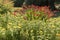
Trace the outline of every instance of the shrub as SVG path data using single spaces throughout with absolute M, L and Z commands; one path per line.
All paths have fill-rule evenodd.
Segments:
M 24 18 L 27 20 L 33 20 L 36 19 L 34 20 L 38 19 L 42 20 L 46 20 L 51 17 L 54 16 L 53 12 L 48 8 L 50 7 L 45 6 L 39 7 L 41 6 L 36 6 L 33 5 L 29 6 L 28 7 L 26 6 L 25 5 L 21 11 L 22 13 L 20 14 L 24 14 Z
M 8 13 L 8 21 L 7 26 L 6 28 L 0 27 L 1 28 L 0 33 L 1 34 L 0 37 L 1 35 L 0 40 L 58 40 L 56 38 L 56 34 L 59 34 L 60 30 L 59 32 L 60 28 L 59 30 L 60 26 L 60 20 L 59 22 L 60 19 L 58 18 L 51 18 L 45 22 L 40 20 L 30 20 L 32 21 L 24 20 L 22 15 L 21 17 L 21 15 L 17 13 L 16 15 Z M 7 28 L 7 31 L 6 29 Z
M 6 3 L 3 2 L 5 1 L 1 1 L 0 4 L 0 14 L 4 14 L 5 13 L 10 12 L 14 9 L 12 9 L 13 7 L 13 3 L 12 2 Z
M 2 0 L 0 2 L 0 24 L 2 25 L 0 25 L 2 28 L 5 24 L 5 28 L 7 26 L 8 18 L 8 13 L 12 12 L 13 11 L 12 7 L 13 9 L 12 4 L 11 2 L 7 3 L 3 3 L 5 2 Z
M 60 29 L 59 28 L 60 28 L 60 17 L 59 18 L 50 18 L 51 16 L 47 17 L 51 19 L 46 20 L 46 22 L 45 21 L 39 20 L 39 17 L 37 21 L 36 19 L 32 18 L 31 20 L 30 19 L 26 20 L 23 17 L 25 17 L 24 15 L 26 14 L 27 15 L 26 13 L 30 13 L 31 12 L 31 8 L 29 7 L 28 9 L 23 9 L 24 10 L 23 13 L 25 13 L 25 14 L 23 14 L 22 15 L 18 13 L 16 14 L 16 12 L 13 13 L 6 13 L 6 14 L 3 14 L 4 15 L 0 14 L 0 40 L 58 40 L 56 39 L 56 34 L 59 34 L 60 33 Z M 45 13 L 42 9 L 42 11 L 44 14 L 40 13 L 41 15 L 46 16 L 46 15 L 44 15 Z M 40 12 L 39 10 L 41 9 L 38 8 L 39 10 L 37 11 L 37 9 L 34 8 L 36 6 L 34 6 L 33 9 L 35 9 L 37 12 L 39 11 Z M 33 13 L 35 12 L 36 14 L 39 14 L 39 13 L 36 13 L 35 11 L 32 13 L 32 15 L 35 15 Z M 30 18 L 29 16 L 26 16 L 26 17 Z M 44 17 L 42 17 L 44 19 Z M 33 21 L 32 19 L 34 19 Z M 30 8 L 30 9 L 29 8 Z M 28 10 L 29 9 L 29 10 Z M 27 10 L 28 10 L 28 11 Z M 29 11 L 30 10 L 30 11 Z M 32 10 L 33 11 L 33 10 Z M 20 12 L 21 13 L 21 12 Z M 30 14 L 31 15 L 31 14 Z M 33 16 L 34 17 L 34 16 Z M 30 21 L 29 21 L 30 20 Z

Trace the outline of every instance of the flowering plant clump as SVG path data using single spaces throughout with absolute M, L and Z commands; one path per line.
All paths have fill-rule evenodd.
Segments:
M 30 6 L 24 6 L 22 10 L 21 9 L 22 14 L 26 14 L 24 15 L 24 19 L 31 20 L 38 19 L 45 20 L 53 16 L 54 15 L 52 11 L 50 10 L 48 6 L 36 6 L 32 5 Z
M 4 4 L 3 0 L 1 0 L 0 3 L 0 14 L 3 14 L 8 12 L 12 12 L 13 11 L 12 7 L 13 9 L 12 4 L 13 3 L 6 3 Z
M 7 27 L 8 19 L 8 13 L 12 13 L 13 12 L 13 8 L 12 10 L 13 7 L 13 5 L 12 1 L 8 2 L 9 3 L 5 3 L 5 0 L 0 0 L 0 27 L 5 27 L 6 28 Z
M 7 13 L 8 15 L 7 16 L 8 16 L 8 20 L 7 23 L 5 22 L 6 21 L 6 17 L 5 17 L 6 15 L 4 14 L 4 15 L 0 15 L 1 17 L 0 16 L 1 20 L 0 20 L 0 40 L 58 40 L 58 38 L 56 38 L 57 36 L 56 35 L 59 35 L 60 32 L 60 17 L 59 18 L 50 18 L 50 19 L 46 20 L 46 22 L 41 20 L 31 20 L 30 22 L 29 20 L 24 20 L 22 15 L 18 13 L 15 16 L 14 13 Z M 5 23 L 6 23 L 6 24 Z M 5 28 L 6 27 L 6 28 Z
M 1 8 L 0 9 L 2 9 L 2 11 L 0 10 L 0 40 L 58 40 L 58 37 L 57 36 L 59 36 L 60 33 L 60 17 L 57 18 L 50 18 L 51 17 L 54 15 L 53 12 L 49 9 L 49 7 L 46 6 L 39 7 L 39 6 L 34 6 L 34 5 L 28 6 L 28 7 L 27 6 L 22 8 L 22 10 L 18 10 L 20 12 L 20 14 L 17 11 L 11 13 L 11 12 L 8 11 L 8 10 L 5 10 L 5 9 L 9 9 L 10 7 L 6 7 L 6 8 L 4 8 L 5 6 L 7 6 L 7 5 L 4 5 L 3 9 Z M 1 12 L 5 10 L 5 12 L 3 14 Z M 46 20 L 46 22 L 41 20 Z M 50 18 L 49 20 L 48 18 Z M 37 20 L 37 19 L 39 19 Z M 31 20 L 29 21 L 29 20 Z M 11 10 L 10 11 L 11 11 Z M 8 11 L 8 12 L 7 11 Z M 5 14 L 6 13 L 6 14 Z
M 4 25 L 4 27 L 2 27 L 0 26 L 0 40 L 59 40 L 56 38 L 56 35 L 58 35 L 60 33 L 60 17 L 59 18 L 51 18 L 49 20 L 47 20 L 47 22 L 41 21 L 41 20 L 31 20 L 32 21 L 24 20 L 22 17 L 18 12 L 15 16 L 13 13 L 12 14 L 11 13 L 8 13 L 8 23 L 7 23 L 7 27 Z M 1 16 L 5 18 L 4 16 Z M 6 28 L 4 28 L 5 26 Z M 4 20 L 6 20 L 4 19 Z M 7 28 L 7 30 L 6 29 Z M 1 24 L 0 24 L 1 25 Z M 2 39 L 3 38 L 3 39 Z

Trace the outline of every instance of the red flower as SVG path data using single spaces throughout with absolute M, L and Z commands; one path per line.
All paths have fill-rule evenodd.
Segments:
M 12 13 L 15 15 L 16 15 L 16 12 Z

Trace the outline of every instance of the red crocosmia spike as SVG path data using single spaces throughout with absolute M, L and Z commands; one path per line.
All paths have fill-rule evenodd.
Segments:
M 53 16 L 53 14 L 51 14 L 50 13 L 49 18 Z
M 40 12 L 41 11 L 41 7 L 39 6 L 37 6 L 36 10 L 37 8 Z
M 12 13 L 15 15 L 16 15 L 16 12 Z
M 36 6 L 32 4 L 31 7 L 33 8 L 37 7 Z
M 55 15 L 51 12 L 48 13 L 48 18 L 52 17 L 53 16 Z

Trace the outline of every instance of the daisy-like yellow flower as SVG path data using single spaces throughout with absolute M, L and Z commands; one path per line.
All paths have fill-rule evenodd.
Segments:
M 12 27 L 16 29 L 17 27 L 18 26 L 14 26 Z
M 17 27 L 20 28 L 22 27 Z
M 7 30 L 4 28 L 2 28 L 1 31 L 4 32 Z
M 33 30 L 30 31 L 33 32 Z
M 15 32 L 15 30 L 11 28 L 10 31 L 11 32 L 13 33 L 14 30 Z
M 18 25 L 19 26 L 21 26 L 20 22 Z
M 8 23 L 7 28 L 11 28 L 11 27 Z
M 43 31 L 38 32 L 41 34 L 43 34 Z
M 57 34 L 55 35 L 60 37 L 60 34 Z
M 11 25 L 13 23 L 10 22 L 7 24 Z
M 2 28 L 2 31 L 5 31 L 5 28 Z
M 50 26 L 53 28 L 55 28 L 55 25 Z

